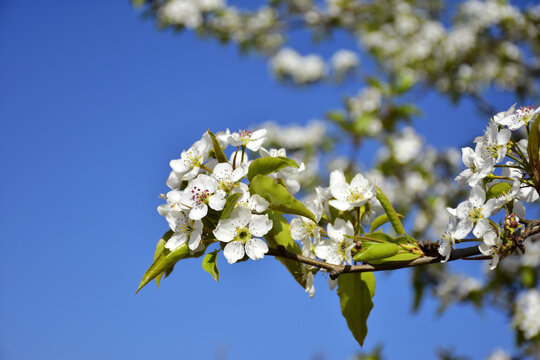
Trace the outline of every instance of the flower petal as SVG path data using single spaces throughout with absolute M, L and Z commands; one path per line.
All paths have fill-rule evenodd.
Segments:
M 244 245 L 238 241 L 233 241 L 228 243 L 225 247 L 223 251 L 223 253 L 227 260 L 229 264 L 235 263 L 237 261 L 243 258 L 245 253 L 244 250 Z

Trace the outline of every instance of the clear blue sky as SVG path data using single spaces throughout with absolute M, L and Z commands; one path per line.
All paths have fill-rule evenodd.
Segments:
M 280 86 L 270 77 L 265 60 L 255 56 L 241 57 L 234 47 L 196 40 L 191 33 L 158 32 L 151 21 L 146 21 L 125 1 L 77 1 L 29 2 L 6 0 L 0 3 L 0 240 L 0 359 L 270 359 L 283 358 L 306 359 L 345 359 L 359 350 L 340 313 L 337 295 L 327 289 L 326 279 L 318 278 L 316 298 L 310 299 L 274 258 L 229 265 L 220 257 L 221 282 L 217 284 L 201 268 L 199 259 L 180 263 L 158 291 L 153 284 L 133 296 L 139 280 L 152 259 L 155 243 L 168 226 L 156 211 L 169 172 L 168 161 L 176 157 L 207 129 L 238 129 L 272 119 L 282 123 L 303 123 L 339 106 L 343 95 L 356 89 L 350 86 L 320 86 L 301 90 Z M 383 343 L 387 358 L 434 359 L 437 347 L 455 346 L 458 353 L 484 358 L 496 345 L 511 350 L 513 336 L 504 317 L 487 310 L 479 316 L 470 307 L 454 307 L 440 318 L 435 315 L 435 303 L 429 301 L 417 316 L 410 316 L 411 297 L 408 272 L 400 271 L 389 275 L 379 274 L 374 310 L 370 316 L 366 350 Z M 477 135 L 485 125 L 469 103 L 454 110 L 448 103 L 433 96 L 420 102 L 427 114 L 416 121 L 420 132 L 438 146 L 460 145 Z M 351 41 L 338 35 L 335 44 L 321 48 L 324 54 Z M 306 52 L 311 47 L 299 36 L 299 47 Z M 505 108 L 515 100 L 508 98 L 498 107 Z

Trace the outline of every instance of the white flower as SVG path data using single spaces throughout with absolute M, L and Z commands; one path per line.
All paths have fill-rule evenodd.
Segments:
M 482 186 L 478 185 L 471 189 L 469 199 L 459 204 L 456 209 L 447 208 L 450 214 L 458 217 L 459 220 L 454 235 L 454 239 L 462 239 L 473 230 L 473 234 L 478 238 L 482 237 L 490 227 L 488 219 L 494 212 L 497 204 L 497 199 L 491 199 L 486 202 L 485 201 L 486 196 Z
M 263 143 L 266 139 L 266 129 L 258 129 L 260 130 L 252 131 L 242 130 L 231 134 L 228 139 L 230 145 L 235 146 L 245 146 L 250 150 L 255 152 L 259 150 Z
M 358 56 L 353 51 L 343 49 L 338 51 L 332 56 L 331 61 L 333 67 L 335 72 L 339 74 L 344 74 L 353 69 L 358 65 Z
M 311 298 L 313 298 L 315 293 L 314 280 L 314 278 L 313 273 L 312 273 L 310 268 L 306 266 L 304 266 L 302 267 L 306 268 L 306 284 L 305 289 L 306 293 L 308 293 Z
M 506 126 L 511 130 L 516 130 L 527 124 L 534 116 L 540 112 L 540 108 L 535 109 L 534 106 L 523 107 L 515 111 L 515 103 L 512 107 L 505 112 L 501 112 L 494 116 L 494 121 L 499 124 Z
M 446 226 L 445 233 L 441 237 L 442 243 L 439 245 L 438 250 L 439 254 L 445 258 L 445 259 L 440 262 L 444 262 L 443 263 L 449 260 L 451 253 L 451 251 L 455 244 L 454 232 L 455 232 L 457 224 L 457 218 L 451 215 L 449 218 L 449 221 Z
M 249 188 L 246 184 L 240 183 L 239 191 L 243 194 L 237 201 L 237 206 L 243 206 L 249 209 L 254 212 L 258 213 L 262 213 L 267 209 L 270 204 L 267 200 L 258 195 L 259 194 L 250 195 Z
M 168 23 L 183 25 L 189 28 L 197 28 L 202 22 L 202 16 L 200 10 L 195 2 L 190 0 L 172 0 L 169 1 L 159 9 L 159 15 L 162 20 Z
M 202 165 L 208 159 L 208 155 L 211 147 L 211 140 L 206 132 L 201 139 L 193 144 L 187 151 L 183 151 L 180 159 L 171 160 L 170 165 L 174 172 L 178 180 L 190 180 L 196 177 L 199 172 Z
M 315 244 L 315 255 L 329 263 L 339 265 L 343 263 L 344 261 L 350 264 L 352 263 L 351 249 L 355 246 L 355 242 L 351 238 L 354 233 L 353 225 L 348 221 L 346 222 L 342 219 L 338 218 L 333 225 L 328 223 L 328 232 L 329 238 L 322 238 L 319 242 Z
M 225 202 L 225 197 L 223 191 L 218 191 L 218 181 L 211 176 L 200 174 L 198 177 L 190 182 L 182 194 L 181 204 L 191 209 L 189 213 L 189 217 L 194 220 L 199 220 L 208 214 L 208 205 L 213 209 L 218 211 L 223 209 Z
M 397 161 L 402 164 L 406 163 L 410 161 L 416 157 L 419 153 L 422 147 L 423 142 L 421 137 L 417 135 L 413 129 L 409 127 L 407 127 L 402 130 L 400 134 L 395 138 L 393 146 L 393 154 Z
M 519 328 L 523 332 L 525 339 L 530 339 L 540 333 L 540 293 L 535 289 L 530 289 L 520 295 L 515 305 L 515 312 L 513 318 L 513 324 Z
M 305 171 L 305 166 L 303 161 L 298 168 L 290 166 L 281 169 L 277 172 L 269 175 L 272 179 L 281 179 L 289 192 L 292 195 L 296 194 L 300 189 L 300 184 L 297 178 Z M 267 150 L 262 147 L 259 151 L 262 157 L 287 157 L 286 151 L 284 148 L 278 149 L 273 149 Z
M 173 250 L 187 241 L 190 250 L 195 250 L 200 245 L 203 223 L 199 220 L 191 220 L 184 212 L 176 211 L 174 212 L 169 212 L 166 218 L 170 227 L 174 233 L 170 238 L 165 245 L 166 248 Z
M 235 184 L 247 175 L 248 169 L 247 164 L 244 163 L 242 164 L 234 170 L 233 169 L 231 164 L 227 163 L 219 163 L 214 167 L 212 175 L 218 182 L 218 186 L 219 190 L 229 193 L 233 189 Z
M 495 231 L 489 229 L 483 236 L 483 244 L 479 245 L 479 249 L 482 254 L 488 256 L 493 256 L 490 265 L 490 270 L 494 270 L 497 265 L 499 261 L 499 256 L 498 252 L 497 252 L 502 244 L 502 241 Z
M 315 243 L 320 242 L 320 228 L 317 223 L 310 219 L 302 216 L 300 216 L 290 221 L 290 228 L 291 236 L 294 240 L 302 242 L 302 255 L 306 257 L 313 257 L 311 237 L 313 237 Z M 317 221 L 318 222 L 322 216 L 323 209 L 322 204 L 316 200 L 314 201 L 306 201 L 306 206 L 314 215 Z
M 269 220 L 267 215 L 253 215 L 250 210 L 240 205 L 233 210 L 229 219 L 220 220 L 216 228 L 213 232 L 217 239 L 223 242 L 227 242 L 223 253 L 229 263 L 231 264 L 243 258 L 245 253 L 251 259 L 256 260 L 264 257 L 264 254 L 268 252 L 268 246 L 263 240 L 259 238 L 265 235 L 272 229 L 273 223 Z
M 497 164 L 502 161 L 506 155 L 507 151 L 507 144 L 511 136 L 511 131 L 507 129 L 498 130 L 498 125 L 492 123 L 488 128 L 483 136 L 475 138 L 474 141 L 477 145 L 476 146 L 475 152 L 488 162 L 492 157 Z
M 486 359 L 489 360 L 511 360 L 511 357 L 503 350 L 504 349 L 498 348 Z
M 368 201 L 374 196 L 373 187 L 363 175 L 357 174 L 352 180 L 350 184 L 346 182 L 344 174 L 341 170 L 334 170 L 330 175 L 330 189 L 331 193 L 336 200 L 330 200 L 329 204 L 335 208 L 342 211 L 347 211 L 356 207 L 360 207 Z
M 464 164 L 467 168 L 458 175 L 455 179 L 460 185 L 467 184 L 472 187 L 476 186 L 481 180 L 491 173 L 494 165 L 494 161 L 492 157 L 485 159 L 480 156 L 469 147 L 464 147 L 466 148 L 462 148 L 462 160 Z

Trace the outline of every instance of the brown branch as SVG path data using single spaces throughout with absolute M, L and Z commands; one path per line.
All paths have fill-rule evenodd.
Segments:
M 443 258 L 440 256 L 424 256 L 409 262 L 392 262 L 379 265 L 364 264 L 362 265 L 338 265 L 330 264 L 326 262 L 306 257 L 287 250 L 280 245 L 278 248 L 270 248 L 266 255 L 290 259 L 309 265 L 328 270 L 331 278 L 336 279 L 340 274 L 347 273 L 370 272 L 377 271 L 394 270 L 419 266 L 440 262 Z M 452 261 L 481 254 L 477 246 L 453 250 L 451 255 L 448 261 Z
M 266 255 L 290 259 L 305 264 L 317 267 L 329 271 L 331 279 L 336 279 L 340 274 L 347 273 L 354 273 L 393 270 L 408 268 L 436 263 L 440 263 L 444 258 L 435 252 L 436 244 L 430 243 L 430 247 L 429 254 L 408 262 L 390 262 L 378 265 L 365 264 L 359 265 L 336 265 L 328 263 L 324 261 L 306 257 L 288 250 L 281 246 L 274 248 L 270 248 Z M 477 246 L 467 247 L 468 248 L 453 249 L 448 261 L 453 261 L 461 259 L 466 260 L 478 260 L 491 259 L 491 256 L 477 256 L 482 254 Z M 519 243 L 529 237 L 540 233 L 540 220 L 527 220 L 523 219 L 520 221 L 526 225 L 516 236 L 516 241 Z M 420 245 L 426 247 L 425 242 Z

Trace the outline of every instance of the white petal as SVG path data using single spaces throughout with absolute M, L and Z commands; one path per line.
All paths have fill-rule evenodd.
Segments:
M 225 197 L 225 193 L 222 191 L 218 191 L 208 199 L 209 203 L 209 206 L 213 209 L 219 211 L 223 209 L 226 201 Z
M 201 242 L 201 231 L 197 231 L 195 230 L 191 232 L 189 239 L 188 246 L 190 250 L 196 250 Z
M 338 210 L 343 211 L 347 211 L 352 209 L 353 207 L 349 202 L 337 200 L 331 200 L 327 203 L 332 206 Z
M 249 226 L 249 230 L 251 234 L 258 237 L 262 236 L 266 234 L 271 230 L 273 226 L 273 222 L 269 219 L 267 215 L 252 215 L 251 220 Z
M 490 227 L 489 224 L 488 220 L 484 218 L 483 218 L 479 220 L 474 228 L 473 233 L 475 237 L 480 238 L 488 231 Z
M 166 248 L 171 250 L 171 251 L 175 249 L 186 242 L 187 238 L 186 234 L 184 233 L 176 233 L 171 236 L 171 237 L 167 242 L 165 245 Z
M 215 167 L 213 171 L 213 177 L 219 181 L 224 181 L 229 180 L 232 178 L 233 170 L 231 164 L 227 163 L 220 163 L 215 166 Z
M 249 257 L 254 260 L 260 259 L 264 257 L 264 256 L 268 251 L 269 250 L 267 244 L 262 240 L 258 238 L 251 238 L 251 239 L 247 241 L 245 246 L 245 250 L 248 256 Z
M 456 226 L 456 229 L 454 233 L 454 238 L 459 240 L 465 238 L 470 232 L 473 228 L 473 224 L 470 220 L 466 219 L 461 219 Z
M 199 220 L 206 216 L 208 211 L 208 208 L 206 204 L 200 204 L 193 206 L 189 214 L 189 218 L 193 220 Z
M 238 241 L 233 241 L 228 243 L 225 247 L 223 251 L 223 253 L 227 260 L 229 264 L 235 263 L 237 261 L 243 258 L 245 253 L 243 244 Z
M 254 194 L 249 198 L 248 203 L 250 209 L 255 211 L 256 212 L 261 213 L 265 211 L 268 207 L 270 204 L 267 200 L 256 194 Z
M 225 242 L 229 242 L 234 239 L 237 230 L 235 226 L 233 224 L 231 219 L 223 219 L 225 220 L 220 220 L 217 226 L 213 231 L 213 233 L 218 240 L 221 241 Z
M 332 187 L 338 184 L 339 183 L 346 183 L 345 177 L 342 170 L 335 170 L 331 172 L 330 177 L 330 187 Z
M 334 290 L 334 289 L 337 285 L 338 284 L 337 279 L 332 279 L 329 277 L 328 276 L 328 281 L 329 287 L 331 291 Z

